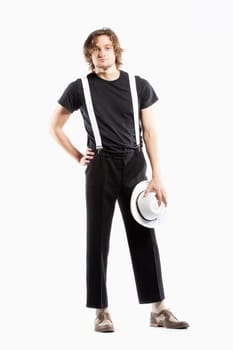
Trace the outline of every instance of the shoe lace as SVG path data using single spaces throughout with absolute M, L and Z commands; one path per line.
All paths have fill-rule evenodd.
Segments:
M 111 321 L 110 315 L 109 313 L 104 311 L 100 311 L 97 315 L 97 318 L 102 322 L 107 320 Z
M 169 318 L 170 318 L 170 316 L 174 317 L 175 320 L 177 320 L 177 319 L 174 315 L 170 310 L 171 309 L 165 309 L 161 312 Z

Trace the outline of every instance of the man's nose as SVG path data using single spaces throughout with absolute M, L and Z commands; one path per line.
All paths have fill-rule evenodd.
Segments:
M 100 49 L 99 52 L 99 56 L 101 57 L 105 54 L 104 49 Z

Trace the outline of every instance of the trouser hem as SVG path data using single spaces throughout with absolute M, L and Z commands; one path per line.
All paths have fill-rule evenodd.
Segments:
M 96 305 L 92 304 L 86 304 L 87 309 L 88 308 L 103 309 L 108 307 L 108 305 L 100 305 L 94 304 Z
M 162 297 L 160 298 L 156 298 L 150 299 L 143 301 L 139 301 L 139 304 L 147 304 L 156 302 L 160 302 L 164 300 L 166 298 Z

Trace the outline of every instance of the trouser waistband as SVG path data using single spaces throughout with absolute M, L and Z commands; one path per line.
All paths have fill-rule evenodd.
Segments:
M 123 151 L 110 150 L 106 148 L 96 149 L 94 150 L 95 154 L 97 154 L 106 157 L 119 158 L 124 159 L 130 157 L 136 152 L 140 152 L 142 149 L 142 147 L 141 146 L 134 149 L 130 149 Z

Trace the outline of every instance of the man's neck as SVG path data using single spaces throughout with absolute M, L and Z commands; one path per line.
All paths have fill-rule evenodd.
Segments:
M 94 71 L 98 77 L 104 80 L 108 80 L 110 81 L 118 79 L 120 75 L 120 71 L 115 67 L 112 67 L 105 70 L 105 69 L 94 68 L 96 69 Z

